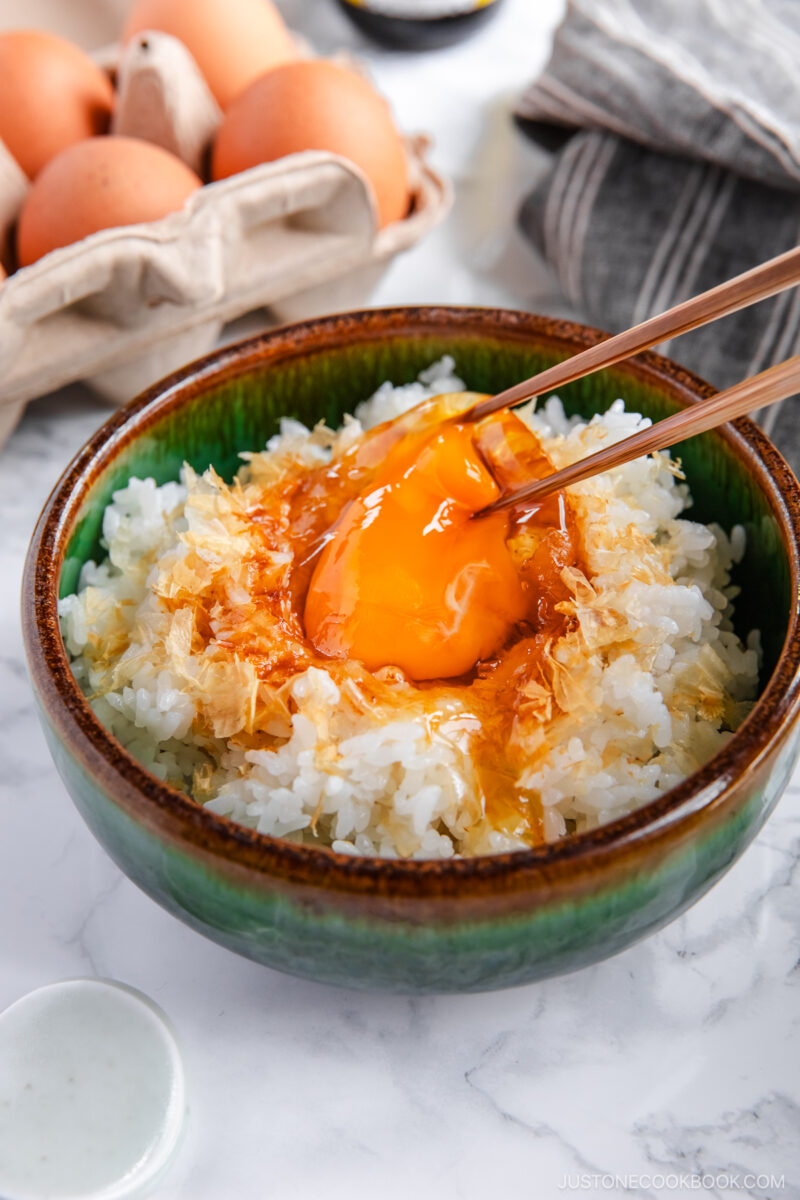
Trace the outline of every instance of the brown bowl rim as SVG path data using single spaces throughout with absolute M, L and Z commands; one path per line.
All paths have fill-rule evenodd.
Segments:
M 57 618 L 58 584 L 66 543 L 87 488 L 120 450 L 169 409 L 191 402 L 198 393 L 269 363 L 331 348 L 355 337 L 365 342 L 406 334 L 458 333 L 532 339 L 572 352 L 606 339 L 606 332 L 575 322 L 512 310 L 486 307 L 431 305 L 367 309 L 320 317 L 280 327 L 213 352 L 170 374 L 111 415 L 79 450 L 54 487 L 37 524 L 28 553 L 22 589 L 23 635 L 31 675 L 46 713 L 85 768 L 131 816 L 176 844 L 190 847 L 252 879 L 257 874 L 349 893 L 379 892 L 385 895 L 465 895 L 497 890 L 523 891 L 535 882 L 553 885 L 567 874 L 594 873 L 610 861 L 685 827 L 692 829 L 723 806 L 737 780 L 764 760 L 779 733 L 800 713 L 800 559 L 800 486 L 782 456 L 753 422 L 744 417 L 715 430 L 747 466 L 766 495 L 788 552 L 794 602 L 784 643 L 775 669 L 751 714 L 723 749 L 681 784 L 634 812 L 593 830 L 525 850 L 465 858 L 416 860 L 345 855 L 323 847 L 302 846 L 252 830 L 208 811 L 181 792 L 161 782 L 133 759 L 94 715 L 71 672 Z M 616 367 L 688 404 L 716 392 L 704 379 L 650 350 Z

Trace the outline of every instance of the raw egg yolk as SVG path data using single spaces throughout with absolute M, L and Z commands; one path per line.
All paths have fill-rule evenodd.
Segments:
M 348 504 L 314 571 L 305 601 L 305 633 L 318 651 L 332 658 L 353 657 L 372 670 L 394 664 L 416 681 L 463 675 L 502 645 L 513 626 L 524 618 L 527 606 L 524 589 L 506 544 L 508 517 L 504 512 L 472 521 L 473 514 L 499 497 L 499 489 L 474 448 L 471 427 L 453 424 L 406 438 L 390 450 L 368 489 Z

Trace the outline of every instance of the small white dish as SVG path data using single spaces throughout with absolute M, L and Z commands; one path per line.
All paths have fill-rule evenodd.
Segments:
M 73 979 L 46 986 L 25 995 L 0 1014 L 0 1195 L 6 1200 L 108 1200 L 131 1196 L 154 1181 L 172 1156 L 183 1125 L 186 1105 L 184 1071 L 178 1046 L 165 1015 L 146 996 L 120 984 L 98 979 Z

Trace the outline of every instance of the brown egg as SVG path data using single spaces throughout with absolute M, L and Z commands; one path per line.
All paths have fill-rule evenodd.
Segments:
M 58 153 L 72 144 L 107 131 L 113 105 L 113 89 L 107 76 L 84 52 L 66 40 L 48 33 L 30 30 L 0 33 L 0 138 L 26 174 L 32 178 Z
M 281 16 L 270 0 L 139 0 L 133 6 L 123 30 L 123 43 L 147 29 L 171 34 L 184 43 L 193 56 L 218 102 L 224 109 L 255 79 L 271 68 L 296 58 L 295 46 Z
M 281 66 L 254 82 L 231 106 L 219 130 L 213 149 L 212 174 L 215 181 L 262 163 L 304 150 L 324 150 L 339 154 L 359 166 L 373 186 L 377 202 L 380 227 L 404 217 L 410 204 L 407 162 L 404 146 L 387 104 L 366 79 L 352 71 L 325 60 L 304 60 Z
M 189 196 L 201 186 L 201 180 L 179 159 L 160 147 L 136 139 L 111 136 L 87 140 L 70 147 L 50 162 L 33 183 L 20 214 L 17 232 L 17 252 L 20 266 L 29 265 L 56 248 L 70 244 L 102 229 L 157 220 L 182 207 Z

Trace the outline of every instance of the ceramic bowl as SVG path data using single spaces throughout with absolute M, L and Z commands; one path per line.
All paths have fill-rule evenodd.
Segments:
M 108 420 L 67 468 L 40 518 L 27 559 L 23 600 L 25 642 L 36 699 L 50 749 L 78 809 L 102 845 L 131 879 L 178 918 L 233 950 L 280 970 L 346 986 L 420 993 L 501 988 L 572 970 L 615 953 L 668 922 L 711 887 L 759 831 L 788 781 L 798 752 L 800 638 L 798 634 L 800 491 L 786 464 L 754 424 L 744 419 L 677 447 L 693 494 L 695 518 L 746 526 L 747 553 L 736 580 L 743 589 L 736 608 L 740 633 L 759 626 L 765 650 L 759 702 L 743 726 L 707 765 L 665 796 L 594 832 L 522 852 L 451 861 L 402 861 L 352 857 L 271 838 L 214 815 L 162 783 L 133 761 L 93 715 L 71 675 L 57 621 L 57 598 L 74 590 L 83 561 L 98 556 L 102 512 L 111 494 L 132 475 L 174 479 L 185 459 L 198 471 L 212 463 L 225 476 L 235 471 L 239 450 L 262 448 L 281 414 L 334 424 L 383 381 L 406 382 L 444 353 L 452 354 L 469 389 L 493 393 L 597 341 L 605 335 L 577 325 L 514 312 L 461 308 L 404 308 L 331 316 L 287 327 L 200 360 L 151 389 Z M 589 416 L 622 395 L 629 405 L 656 420 L 713 392 L 707 384 L 662 357 L 645 354 L 560 390 L 568 411 Z

